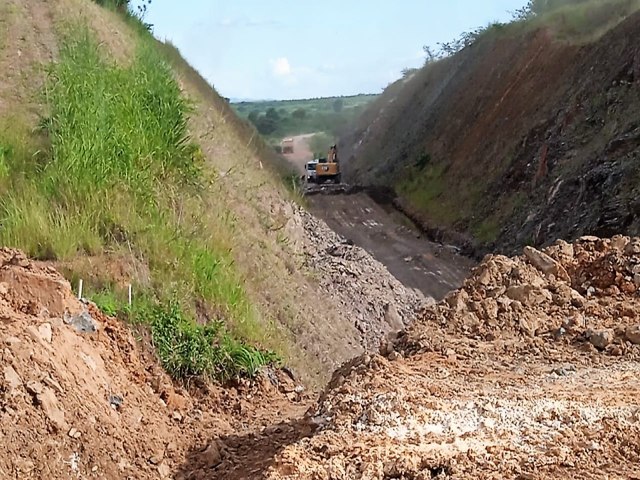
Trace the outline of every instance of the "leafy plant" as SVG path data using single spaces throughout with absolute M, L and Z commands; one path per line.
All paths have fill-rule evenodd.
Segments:
M 202 376 L 222 381 L 226 381 L 239 376 L 255 376 L 260 368 L 277 360 L 277 356 L 270 352 L 264 352 L 235 340 L 225 332 L 221 322 L 213 322 L 202 325 L 197 324 L 183 313 L 177 302 L 171 302 L 166 307 L 156 306 L 149 311 L 149 318 L 154 346 L 165 369 L 174 377 L 183 379 L 195 376 Z

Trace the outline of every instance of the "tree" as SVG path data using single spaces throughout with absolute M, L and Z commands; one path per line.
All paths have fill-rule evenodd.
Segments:
M 426 45 L 422 47 L 426 57 L 425 60 L 425 65 L 436 62 L 440 57 L 440 55 L 431 47 L 427 45 Z
M 267 110 L 266 114 L 266 118 L 267 118 L 275 122 L 277 122 L 280 120 L 280 116 L 276 109 L 272 107 Z
M 403 78 L 407 78 L 408 77 L 414 73 L 418 71 L 418 69 L 416 68 L 404 68 L 401 72 Z M 428 62 L 424 64 L 427 65 L 430 63 Z
M 256 110 L 254 110 L 249 113 L 248 117 L 247 117 L 249 121 L 255 125 L 257 125 L 257 123 L 259 119 L 259 112 Z
M 262 116 L 257 120 L 256 127 L 259 133 L 263 135 L 269 135 L 273 133 L 277 130 L 277 122 L 265 115 L 266 116 Z
M 344 106 L 344 100 L 341 98 L 337 98 L 333 103 L 333 110 L 337 113 L 341 112 Z
M 298 108 L 292 112 L 292 117 L 298 120 L 303 120 L 306 116 L 306 110 L 302 108 Z

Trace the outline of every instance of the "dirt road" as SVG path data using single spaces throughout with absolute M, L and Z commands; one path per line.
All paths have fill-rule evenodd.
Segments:
M 390 208 L 384 208 L 365 193 L 356 193 L 349 195 L 318 195 L 308 197 L 310 212 L 322 219 L 335 231 L 366 250 L 387 267 L 394 276 L 407 287 L 420 290 L 424 295 L 439 299 L 443 298 L 449 291 L 459 287 L 472 265 L 472 261 L 455 253 L 451 249 L 425 240 L 406 217 Z
M 313 159 L 313 153 L 309 146 L 309 139 L 315 135 L 315 133 L 310 133 L 291 137 L 294 141 L 294 153 L 283 155 L 292 163 L 301 174 L 305 173 L 305 168 L 304 170 L 305 163 Z

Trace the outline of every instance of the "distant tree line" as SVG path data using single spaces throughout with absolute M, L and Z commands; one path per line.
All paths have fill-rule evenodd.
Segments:
M 235 108 L 241 113 L 246 113 L 252 107 L 246 117 L 256 128 L 261 135 L 268 136 L 284 136 L 317 131 L 336 132 L 343 128 L 349 122 L 362 112 L 364 107 L 360 105 L 346 107 L 345 100 L 341 98 L 327 99 L 320 110 L 312 108 L 311 110 L 301 107 L 292 109 L 269 107 L 265 110 L 250 106 L 239 105 Z

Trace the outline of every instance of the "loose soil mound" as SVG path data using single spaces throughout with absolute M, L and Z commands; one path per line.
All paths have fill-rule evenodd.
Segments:
M 637 407 L 640 343 L 638 315 L 640 276 L 640 239 L 618 237 L 608 240 L 586 237 L 573 244 L 559 242 L 542 252 L 528 247 L 521 257 L 488 256 L 460 289 L 435 306 L 427 308 L 418 322 L 382 346 L 382 356 L 363 356 L 339 369 L 307 420 L 318 429 L 314 435 L 281 448 L 265 474 L 267 479 L 340 479 L 517 478 L 521 479 L 566 478 L 635 478 L 640 457 L 640 415 Z
M 125 478 L 146 479 L 169 478 L 188 458 L 196 458 L 211 433 L 227 434 L 241 429 L 244 422 L 256 427 L 273 422 L 271 417 L 286 408 L 293 412 L 305 396 L 282 371 L 261 377 L 252 385 L 244 383 L 229 389 L 209 388 L 203 398 L 175 388 L 153 359 L 140 349 L 127 327 L 114 319 L 102 315 L 96 308 L 75 298 L 69 284 L 50 266 L 29 261 L 20 251 L 0 248 L 0 435 L 3 451 L 0 461 L 0 478 Z

